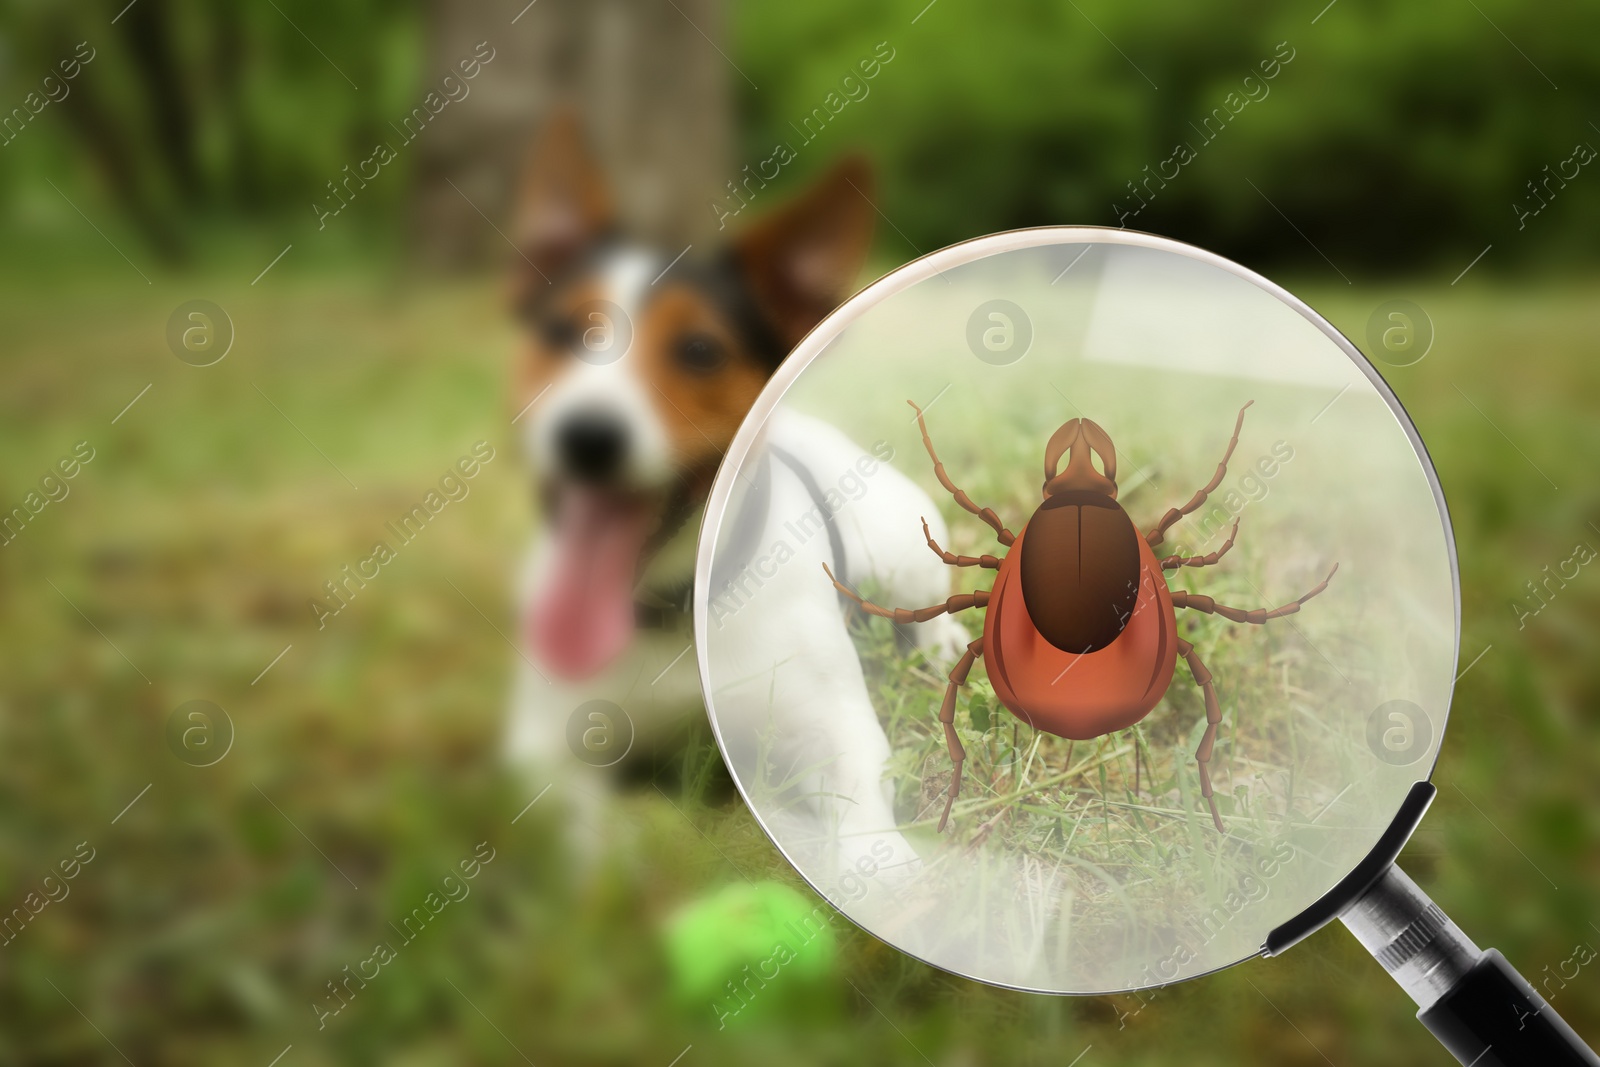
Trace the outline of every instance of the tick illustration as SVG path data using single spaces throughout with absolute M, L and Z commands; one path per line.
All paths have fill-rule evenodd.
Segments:
M 1176 608 L 1190 609 L 1254 625 L 1294 613 L 1326 589 L 1338 565 L 1311 591 L 1280 608 L 1246 610 L 1217 603 L 1211 597 L 1168 588 L 1164 571 L 1215 565 L 1235 543 L 1238 520 L 1221 548 L 1202 556 L 1154 555 L 1171 525 L 1200 508 L 1223 479 L 1251 401 L 1240 410 L 1231 440 L 1211 480 L 1180 508 L 1172 508 L 1143 536 L 1118 501 L 1116 452 L 1108 433 L 1088 418 L 1072 418 L 1052 434 L 1045 450 L 1043 500 L 1022 530 L 1014 535 L 991 508 L 981 508 L 951 481 L 935 451 L 920 408 L 912 404 L 937 479 L 960 507 L 989 524 L 1006 550 L 1004 556 L 958 556 L 937 545 L 923 522 L 928 545 L 949 566 L 986 568 L 999 572 L 992 589 L 952 596 L 943 604 L 918 609 L 886 608 L 867 602 L 828 573 L 836 588 L 868 613 L 904 624 L 975 608 L 986 609 L 983 637 L 972 642 L 951 670 L 939 715 L 954 768 L 938 830 L 943 833 L 960 789 L 965 752 L 954 728 L 955 701 L 975 662 L 982 656 L 998 700 L 1024 723 L 1064 739 L 1091 740 L 1142 721 L 1168 690 L 1180 654 L 1204 697 L 1206 728 L 1195 754 L 1202 794 L 1218 832 L 1224 832 L 1208 768 L 1222 714 L 1212 676 L 1192 645 L 1177 634 Z

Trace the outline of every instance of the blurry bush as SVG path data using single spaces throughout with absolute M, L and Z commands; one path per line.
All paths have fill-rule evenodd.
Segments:
M 1207 3 L 1031 0 L 1001 5 L 896 0 L 890 12 L 868 16 L 854 0 L 815 0 L 807 5 L 745 4 L 737 6 L 737 57 L 761 90 L 744 94 L 751 114 L 743 160 L 761 161 L 783 140 L 805 152 L 798 127 L 832 93 L 849 100 L 845 77 L 882 40 L 897 50 L 896 60 L 839 111 L 839 134 L 869 146 L 886 173 L 881 205 L 894 224 L 922 251 L 988 231 L 1047 223 L 1118 224 L 1116 205 L 1138 207 L 1128 183 L 1139 185 L 1185 142 L 1197 155 L 1126 225 L 1176 236 L 1249 261 L 1317 258 L 1260 195 L 1264 194 L 1341 267 L 1393 272 L 1438 259 L 1464 264 L 1489 241 L 1518 227 L 1512 203 L 1531 201 L 1526 182 L 1544 180 L 1582 141 L 1600 147 L 1591 104 L 1600 88 L 1600 7 L 1520 5 L 1513 0 L 1425 0 L 1401 6 L 1373 0 L 1315 0 L 1283 6 L 1238 0 Z M 1538 253 L 1593 258 L 1600 221 L 1600 173 L 1574 179 L 1592 190 L 1560 190 L 1539 225 Z M 1270 82 L 1260 76 L 1281 42 L 1295 55 Z M 1268 93 L 1251 102 L 1244 79 L 1253 74 Z M 1535 241 L 1496 250 L 1527 258 Z M 1230 92 L 1247 101 L 1236 116 L 1226 102 Z
M 417 4 L 401 0 L 355 0 L 335 5 L 284 2 L 293 22 L 269 0 L 216 4 L 195 0 L 137 0 L 66 6 L 25 0 L 5 0 L 1 120 L 6 119 L 0 189 L 12 217 L 26 219 L 40 196 L 55 196 L 43 182 L 69 168 L 87 171 L 104 195 L 147 242 L 170 258 L 195 234 L 219 219 L 293 209 L 300 213 L 345 166 L 370 156 L 372 144 L 408 109 L 420 76 L 422 32 Z M 95 57 L 62 93 L 43 84 L 83 43 Z M 403 183 L 382 183 L 369 194 L 368 213 L 390 214 L 402 204 Z M 52 100 L 28 122 L 16 113 L 32 111 L 29 94 Z M 339 54 L 337 67 L 310 40 Z
M 1567 183 L 1600 185 L 1600 177 L 1550 178 L 1580 142 L 1600 145 L 1585 104 L 1600 92 L 1600 10 L 1591 5 L 1525 6 L 1510 0 L 1268 4 L 1027 0 L 997 7 L 922 0 L 727 5 L 731 36 L 718 55 L 696 32 L 663 46 L 656 28 L 645 34 L 661 53 L 650 79 L 686 83 L 716 72 L 731 83 L 747 121 L 728 179 L 741 180 L 787 143 L 797 161 L 774 179 L 782 184 L 853 143 L 867 146 L 885 167 L 884 213 L 912 245 L 924 250 L 985 231 L 1038 223 L 1126 224 L 1173 234 L 1248 260 L 1314 258 L 1280 213 L 1332 259 L 1351 268 L 1388 271 L 1473 255 L 1498 235 L 1515 233 L 1533 181 L 1551 209 L 1532 223 L 1544 232 L 1495 254 L 1497 264 L 1531 255 L 1593 258 L 1600 197 Z M 576 45 L 534 46 L 554 31 L 534 21 L 570 7 L 551 0 L 514 26 L 481 4 L 417 0 L 254 0 L 225 4 L 172 0 L 109 0 L 84 7 L 5 0 L 1 113 L 10 115 L 84 41 L 98 54 L 65 96 L 0 147 L 0 206 L 13 221 L 53 195 L 42 180 L 81 167 L 153 245 L 171 254 L 205 222 L 223 216 L 311 218 L 309 204 L 349 165 L 364 159 L 450 66 L 434 43 L 470 30 L 522 57 L 504 60 L 497 79 L 534 66 L 576 62 L 575 90 L 589 102 L 606 97 L 605 66 L 569 58 Z M 393 230 L 417 204 L 414 181 L 384 180 L 353 205 L 371 228 Z M 571 40 L 646 17 L 635 0 L 608 0 L 580 7 L 593 22 Z M 519 145 L 544 100 L 519 109 L 489 107 Z M 685 131 L 675 133 L 657 120 L 626 125 L 639 143 L 687 133 L 698 109 L 681 106 Z M 414 179 L 438 161 L 421 152 L 396 164 Z M 715 38 L 716 2 L 689 8 Z M 702 199 L 710 223 L 727 188 L 710 186 Z M 894 55 L 868 80 L 861 62 Z M 616 83 L 640 62 L 610 63 Z M 1289 55 L 1272 80 L 1262 65 Z M 1195 158 L 1170 163 L 1185 144 Z

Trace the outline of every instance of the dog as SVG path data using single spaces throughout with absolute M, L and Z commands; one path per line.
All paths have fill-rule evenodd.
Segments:
M 579 849 L 593 851 L 610 831 L 605 809 L 617 775 L 599 767 L 661 750 L 703 706 L 691 642 L 690 607 L 696 540 L 707 493 L 731 439 L 769 377 L 795 344 L 849 293 L 868 253 L 873 226 L 869 167 L 857 157 L 841 161 L 805 191 L 709 254 L 652 248 L 621 234 L 610 192 L 574 117 L 549 120 L 520 182 L 513 231 L 512 303 L 522 325 L 513 389 L 514 422 L 540 507 L 539 529 L 523 563 L 518 596 L 522 640 L 506 737 L 508 755 L 533 781 L 561 783 Z M 757 544 L 785 521 L 809 515 L 825 527 L 784 570 L 795 608 L 808 625 L 769 633 L 777 616 L 754 612 L 740 621 L 742 639 L 785 649 L 789 660 L 826 666 L 848 656 L 856 668 L 825 694 L 791 680 L 743 706 L 734 698 L 718 714 L 725 743 L 746 749 L 760 716 L 808 720 L 810 751 L 773 751 L 764 756 L 778 775 L 786 767 L 812 768 L 794 789 L 812 824 L 836 830 L 814 863 L 841 872 L 886 840 L 897 864 L 916 864 L 916 853 L 899 834 L 883 770 L 890 750 L 861 676 L 840 604 L 818 565 L 824 562 L 896 603 L 929 604 L 950 595 L 948 572 L 903 516 L 927 515 L 935 539 L 947 537 L 937 509 L 923 491 L 887 463 L 820 420 L 780 409 L 766 431 L 771 489 L 743 507 Z M 941 661 L 955 657 L 969 638 L 953 620 L 943 618 L 907 628 L 907 639 Z M 845 508 L 832 507 L 821 490 L 871 466 L 870 486 Z

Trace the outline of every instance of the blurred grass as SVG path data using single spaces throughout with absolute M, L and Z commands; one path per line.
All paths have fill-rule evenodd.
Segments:
M 840 922 L 842 1024 L 813 1027 L 803 1015 L 734 1034 L 674 1005 L 657 931 L 677 906 L 743 876 L 796 883 L 743 809 L 690 773 L 626 799 L 598 882 L 573 893 L 555 828 L 561 798 L 551 796 L 511 823 L 539 789 L 502 771 L 498 746 L 512 651 L 484 618 L 509 635 L 509 571 L 530 525 L 503 382 L 510 337 L 494 283 L 433 283 L 289 259 L 252 287 L 260 262 L 142 285 L 121 264 L 61 279 L 16 265 L 0 269 L 0 501 L 9 509 L 75 441 L 91 441 L 97 456 L 0 556 L 0 908 L 17 907 L 81 840 L 98 850 L 70 888 L 0 950 L 0 1061 L 34 1064 L 124 1062 L 144 1063 L 266 1063 L 291 1043 L 283 1063 L 667 1064 L 691 1045 L 681 1063 L 1066 1063 L 1092 1044 L 1083 1064 L 1447 1063 L 1383 974 L 1341 930 L 1326 931 L 1287 957 L 1139 998 L 1049 999 L 984 989 L 911 962 Z M 1510 602 L 1583 541 L 1600 548 L 1600 498 L 1592 468 L 1600 449 L 1597 285 L 1588 278 L 1524 288 L 1471 274 L 1458 285 L 1291 286 L 1361 344 L 1368 313 L 1385 299 L 1406 295 L 1431 313 L 1439 337 L 1420 365 L 1385 371 L 1431 447 L 1451 506 L 1462 560 L 1464 627 L 1461 681 L 1439 768 L 1440 797 L 1407 855 L 1407 866 L 1467 931 L 1502 950 L 1537 983 L 1583 944 L 1600 945 L 1599 577 L 1586 568 L 1521 630 Z M 306 602 L 480 438 L 499 454 L 435 522 L 319 633 Z M 396 923 L 484 840 L 497 851 L 462 902 L 453 904 L 319 1032 L 313 1004 Z M 184 366 L 164 348 L 165 312 L 196 296 L 224 305 L 239 331 L 232 353 L 211 369 Z M 238 731 L 232 752 L 212 768 L 189 768 L 166 750 L 162 730 L 172 708 L 197 697 L 223 705 Z M 1582 1033 L 1600 1038 L 1600 970 L 1586 968 L 1551 1000 Z M 688 758 L 708 755 L 702 729 Z

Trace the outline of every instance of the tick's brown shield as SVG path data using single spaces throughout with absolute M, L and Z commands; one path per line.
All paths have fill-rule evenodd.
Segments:
M 1040 634 L 1058 649 L 1077 654 L 1093 653 L 1111 644 L 1126 627 L 1137 599 L 1140 567 L 1139 536 L 1126 512 L 1112 499 L 1097 492 L 1069 491 L 1047 498 L 1029 522 L 1027 548 L 1021 554 L 1021 589 L 1029 614 Z
M 1118 639 L 1096 653 L 1076 654 L 1062 651 L 1045 639 L 1028 613 L 1020 562 L 1035 532 L 1031 522 L 1018 535 L 1010 556 L 1001 566 L 985 613 L 984 664 L 998 699 L 1024 723 L 1060 737 L 1081 740 L 1102 736 L 1139 722 L 1162 697 L 1171 681 L 1178 654 L 1171 597 L 1153 553 L 1141 537 L 1134 543 L 1140 563 L 1131 613 Z

